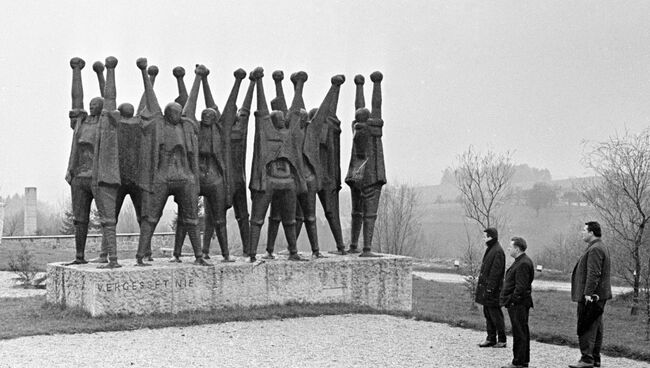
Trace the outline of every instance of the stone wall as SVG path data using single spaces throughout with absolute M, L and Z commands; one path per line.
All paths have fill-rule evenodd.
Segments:
M 17 248 L 24 245 L 30 250 L 47 248 L 52 249 L 70 250 L 74 251 L 75 247 L 75 239 L 74 235 L 53 235 L 49 236 L 25 236 L 3 237 L 1 243 L 3 247 L 8 247 Z M 117 242 L 117 247 L 119 251 L 137 251 L 139 234 L 134 233 L 132 234 L 118 234 L 116 238 Z M 152 239 L 152 249 L 154 252 L 164 248 L 173 247 L 174 241 L 174 233 L 167 232 L 165 233 L 155 233 Z M 86 243 L 86 253 L 96 253 L 100 251 L 102 238 L 101 234 L 89 234 Z M 188 243 L 188 238 L 185 242 Z

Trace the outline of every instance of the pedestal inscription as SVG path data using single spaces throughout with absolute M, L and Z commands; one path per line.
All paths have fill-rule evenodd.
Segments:
M 126 265 L 122 268 L 110 270 L 97 269 L 95 265 L 77 265 L 65 266 L 61 263 L 48 264 L 49 283 L 47 289 L 47 302 L 71 307 L 80 307 L 94 316 L 109 314 L 132 314 L 173 313 L 189 310 L 210 310 L 218 308 L 241 306 L 246 307 L 293 302 L 316 303 L 337 302 L 365 305 L 384 310 L 410 310 L 412 293 L 412 260 L 407 257 L 385 255 L 380 258 L 362 258 L 351 256 L 339 256 L 308 262 L 292 262 L 280 256 L 276 260 L 259 263 L 248 263 L 241 259 L 234 263 L 219 263 L 209 267 L 194 267 L 188 257 L 184 263 L 170 263 L 165 260 L 154 261 L 152 266 L 144 268 Z

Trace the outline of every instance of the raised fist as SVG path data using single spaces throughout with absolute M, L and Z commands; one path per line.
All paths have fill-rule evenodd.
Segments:
M 110 56 L 105 59 L 105 64 L 107 68 L 115 68 L 118 62 L 118 61 L 115 57 L 111 56 Z
M 70 61 L 70 66 L 74 69 L 76 68 L 83 69 L 85 65 L 85 61 L 82 59 L 78 57 L 73 57 Z
M 297 84 L 298 81 L 306 82 L 308 78 L 308 77 L 307 73 L 303 71 L 298 71 L 300 72 L 293 73 L 290 78 L 292 82 L 292 83 Z
M 209 72 L 208 68 L 204 65 L 200 64 L 197 64 L 195 70 L 195 74 L 196 74 L 202 77 L 207 77 L 209 73 Z
M 354 81 L 355 85 L 363 85 L 365 82 L 365 78 L 361 75 L 360 74 L 355 76 Z
M 334 85 L 338 86 L 342 85 L 345 81 L 345 76 L 343 75 L 336 75 L 331 78 L 331 84 Z
M 246 76 L 246 71 L 241 68 L 240 68 L 233 72 L 234 77 L 238 80 L 243 80 Z
M 383 79 L 383 74 L 379 71 L 374 71 L 370 76 L 372 82 L 375 83 L 381 82 Z
M 136 66 L 141 70 L 145 70 L 147 67 L 147 59 L 145 58 L 138 58 L 136 61 Z
M 179 66 L 178 66 L 173 69 L 173 73 L 174 77 L 179 78 L 181 78 L 185 76 L 185 70 L 183 67 Z
M 96 61 L 92 66 L 94 71 L 99 74 L 103 72 L 105 68 L 104 67 L 104 63 L 103 65 L 100 61 Z
M 284 75 L 283 71 L 279 70 L 277 70 L 273 72 L 272 75 L 273 80 L 277 82 L 281 81 L 284 79 Z
M 262 67 L 256 67 L 251 73 L 252 80 L 257 80 L 263 78 L 264 74 L 264 71 Z
M 152 65 L 148 67 L 147 71 L 149 76 L 157 76 L 159 72 L 159 68 L 157 67 L 158 66 Z

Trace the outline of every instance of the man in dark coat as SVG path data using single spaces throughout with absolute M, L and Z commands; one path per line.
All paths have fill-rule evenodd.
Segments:
M 499 304 L 499 297 L 502 286 L 505 269 L 505 255 L 501 246 L 498 241 L 498 231 L 491 227 L 484 230 L 484 237 L 487 247 L 482 262 L 476 290 L 475 301 L 483 306 L 484 315 L 486 319 L 487 339 L 478 345 L 481 347 L 493 347 L 502 348 L 506 347 L 506 337 L 503 313 Z
M 509 248 L 508 249 L 509 255 L 515 259 L 513 263 L 508 269 L 506 273 L 503 289 L 500 296 L 500 306 L 506 306 L 511 323 L 513 338 L 513 360 L 510 364 L 501 368 L 513 368 L 528 367 L 530 356 L 530 336 L 528 322 L 529 310 L 533 305 L 531 294 L 532 288 L 532 282 L 534 278 L 534 268 L 532 260 L 525 253 L 527 246 L 525 239 L 518 237 L 513 237 Z
M 603 329 L 602 314 L 607 300 L 612 298 L 610 275 L 610 257 L 609 250 L 601 240 L 602 231 L 598 222 L 586 222 L 582 232 L 582 238 L 588 245 L 585 251 L 578 261 L 572 273 L 571 293 L 572 301 L 577 302 L 578 328 L 579 345 L 581 352 L 581 359 L 576 363 L 568 366 L 573 368 L 600 367 L 600 353 L 603 337 Z M 599 311 L 594 315 L 593 310 Z

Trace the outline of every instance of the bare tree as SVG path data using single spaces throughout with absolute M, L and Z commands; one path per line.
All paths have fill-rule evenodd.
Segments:
M 422 216 L 418 208 L 419 194 L 414 187 L 404 184 L 399 184 L 395 185 L 387 185 L 383 190 L 380 199 L 374 239 L 378 252 L 402 255 L 416 256 L 421 238 L 421 224 L 420 220 Z
M 633 304 L 631 313 L 636 314 L 638 309 L 641 274 L 648 271 L 642 265 L 642 251 L 645 244 L 646 226 L 650 220 L 650 129 L 637 134 L 626 131 L 622 136 L 616 135 L 605 141 L 594 143 L 589 151 L 584 154 L 583 161 L 585 166 L 593 170 L 598 176 L 592 180 L 583 182 L 580 189 L 582 195 L 588 203 L 594 207 L 599 217 L 604 221 L 612 235 L 611 240 L 614 244 L 627 250 L 628 256 L 622 275 L 631 282 L 633 289 Z
M 514 171 L 510 151 L 500 154 L 490 151 L 485 154 L 477 153 L 471 145 L 467 151 L 458 156 L 458 162 L 454 170 L 457 186 L 460 192 L 465 215 L 484 229 L 490 227 L 497 227 L 504 224 L 499 224 L 499 217 L 496 212 L 504 203 L 510 190 L 510 184 Z
M 9 214 L 5 213 L 3 231 L 3 236 L 17 236 L 22 235 L 23 226 L 24 222 L 24 210 L 22 209 Z
M 514 173 L 514 169 L 510 151 L 500 154 L 490 151 L 485 154 L 477 153 L 471 145 L 467 151 L 458 156 L 456 165 L 453 169 L 456 180 L 457 187 L 461 193 L 460 198 L 466 217 L 474 222 L 481 230 L 491 227 L 505 227 L 505 215 L 497 212 L 509 196 L 510 189 L 510 183 Z M 470 306 L 472 310 L 476 308 L 473 299 L 480 270 L 481 260 L 481 252 L 478 245 L 479 241 L 470 235 L 470 231 L 466 227 L 467 245 L 463 254 L 464 267 L 460 270 L 465 277 L 465 284 L 469 295 L 472 299 Z

